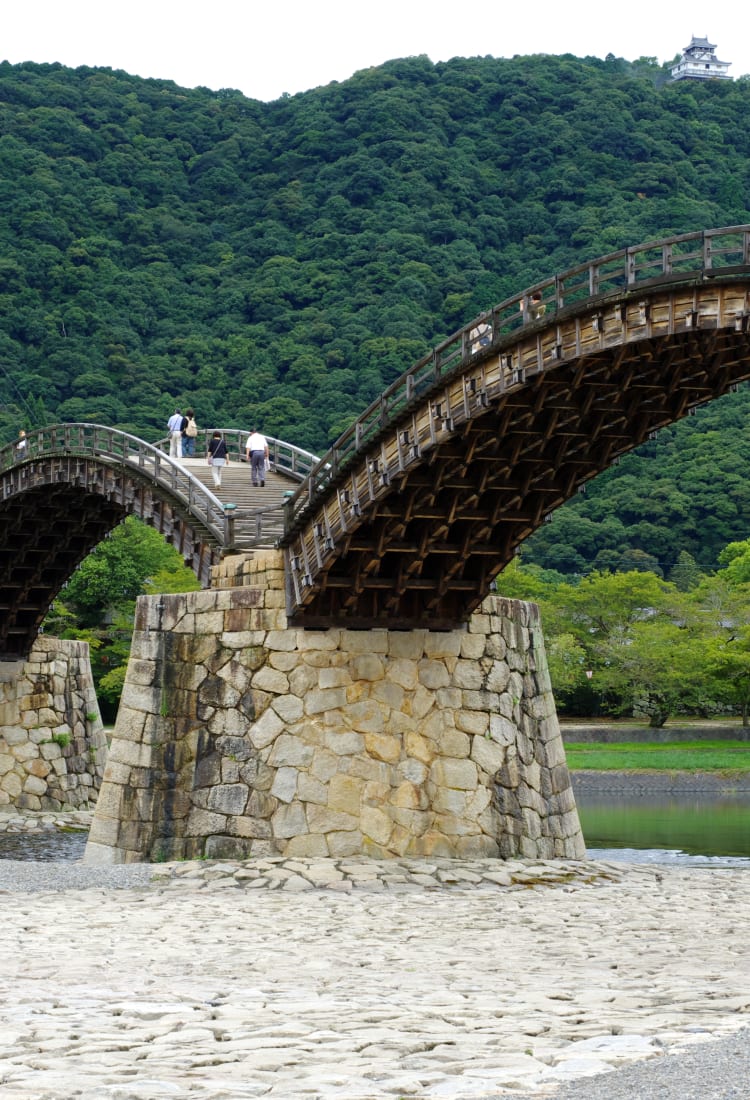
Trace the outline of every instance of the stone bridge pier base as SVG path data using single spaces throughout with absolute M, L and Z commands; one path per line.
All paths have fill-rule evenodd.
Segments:
M 585 851 L 551 691 L 536 606 L 491 596 L 463 627 L 447 632 L 332 629 L 314 632 L 286 625 L 282 554 L 269 552 L 227 559 L 215 568 L 210 591 L 140 599 L 124 692 L 85 857 L 89 863 L 192 858 L 411 856 L 584 858 Z
M 92 678 L 88 643 L 38 636 L 28 658 L 15 661 L 0 661 L 0 812 L 74 810 L 93 807 L 102 779 L 107 748 Z

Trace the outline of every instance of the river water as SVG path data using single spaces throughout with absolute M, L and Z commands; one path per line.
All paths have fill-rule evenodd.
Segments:
M 696 793 L 629 794 L 620 792 L 596 792 L 581 790 L 576 793 L 576 801 L 588 852 L 592 857 L 634 859 L 639 861 L 739 865 L 750 867 L 750 793 L 731 795 Z
M 640 862 L 720 863 L 750 867 L 750 793 L 728 796 L 705 794 L 627 794 L 620 792 L 595 792 L 582 790 L 577 792 L 576 799 L 588 853 L 593 858 L 623 859 Z M 29 833 L 0 833 L 0 858 L 27 861 L 78 860 L 82 859 L 87 837 L 86 832 L 47 829 Z

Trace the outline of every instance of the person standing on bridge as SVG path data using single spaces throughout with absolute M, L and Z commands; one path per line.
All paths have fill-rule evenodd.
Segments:
M 27 453 L 27 439 L 25 430 L 21 429 L 18 434 L 18 439 L 15 445 L 15 453 L 17 459 L 24 459 Z
M 193 408 L 186 408 L 184 417 L 185 425 L 182 431 L 182 453 L 184 457 L 193 457 L 195 453 L 195 440 L 198 434 L 198 428 L 195 419 L 195 414 Z
M 180 410 L 175 410 L 174 414 L 170 417 L 167 425 L 170 438 L 170 447 L 169 454 L 171 458 L 182 459 L 182 436 L 183 428 L 186 424 L 186 419 L 182 414 Z
M 269 450 L 267 440 L 257 429 L 253 429 L 247 441 L 246 448 L 247 458 L 251 465 L 251 473 L 252 485 L 264 487 L 266 466 L 269 458 Z
M 229 462 L 226 443 L 222 436 L 220 431 L 215 431 L 212 438 L 208 444 L 208 463 L 211 467 L 213 479 L 214 487 L 221 487 L 222 468 Z

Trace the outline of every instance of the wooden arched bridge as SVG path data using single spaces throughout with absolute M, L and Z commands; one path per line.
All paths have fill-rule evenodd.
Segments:
M 115 429 L 86 423 L 57 425 L 30 432 L 22 451 L 11 445 L 0 450 L 0 660 L 27 656 L 50 604 L 81 561 L 125 516 L 133 514 L 158 530 L 181 553 L 205 587 L 210 581 L 210 566 L 228 551 L 275 545 L 283 530 L 282 496 L 292 491 L 316 460 L 314 456 L 281 440 L 269 439 L 273 471 L 268 489 L 242 508 L 234 502 L 250 479 L 247 466 L 234 479 L 231 495 L 214 490 L 205 457 L 205 432 L 199 442 L 200 459 L 173 460 L 159 447 Z M 248 432 L 224 431 L 232 461 L 228 469 L 239 469 Z
M 311 627 L 347 623 L 353 627 L 449 627 L 465 619 L 484 597 L 497 573 L 510 561 L 520 543 L 590 479 L 659 430 L 750 376 L 750 225 L 677 236 L 629 248 L 576 267 L 504 301 L 441 344 L 393 384 L 337 442 L 312 471 L 292 500 L 285 533 L 290 619 Z
M 0 655 L 26 655 L 50 603 L 82 558 L 129 513 L 141 517 L 177 547 L 205 585 L 213 562 L 223 552 L 280 544 L 287 559 L 287 608 L 291 622 L 314 628 L 331 626 L 446 629 L 467 618 L 521 542 L 586 482 L 653 433 L 750 376 L 750 225 L 677 236 L 627 249 L 576 267 L 504 301 L 443 342 L 387 389 L 321 459 L 272 440 L 274 471 L 287 479 L 287 502 L 236 507 L 224 490 L 214 493 L 201 460 L 171 461 L 160 447 L 98 425 L 68 424 L 31 432 L 24 455 L 7 446 L 0 454 Z M 230 454 L 241 458 L 247 433 L 229 432 Z

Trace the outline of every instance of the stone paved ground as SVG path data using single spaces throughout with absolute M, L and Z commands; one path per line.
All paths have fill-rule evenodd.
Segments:
M 558 864 L 485 861 L 268 860 L 248 862 L 153 865 L 148 885 L 113 889 L 106 868 L 93 868 L 99 884 L 74 889 L 62 870 L 54 891 L 34 878 L 39 864 L 17 864 L 0 888 L 3 950 L 0 959 L 0 1094 L 6 1100 L 161 1100 L 241 1100 L 246 1097 L 379 1100 L 404 1098 L 478 1100 L 516 1093 L 551 1098 L 562 1083 L 716 1036 L 730 1035 L 747 1022 L 750 1009 L 750 873 L 738 870 L 655 868 L 587 863 Z

